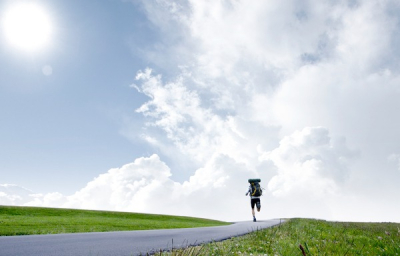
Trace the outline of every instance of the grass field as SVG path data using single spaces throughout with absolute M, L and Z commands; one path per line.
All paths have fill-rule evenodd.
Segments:
M 264 255 L 272 256 L 283 255 L 293 256 L 340 255 L 374 255 L 400 255 L 400 224 L 396 223 L 352 223 L 330 222 L 320 220 L 302 219 L 291 219 L 279 226 L 254 232 L 244 236 L 234 238 L 221 242 L 207 244 L 202 246 L 189 248 L 166 253 L 159 253 L 162 255 Z
M 82 232 L 96 232 L 115 231 L 138 230 L 161 229 L 184 228 L 225 225 L 229 223 L 206 219 L 188 217 L 148 214 L 118 212 L 63 209 L 31 207 L 0 206 L 0 236 L 43 234 L 71 233 Z
M 358 223 L 330 222 L 321 220 L 305 219 L 290 219 L 279 226 L 254 232 L 244 236 L 234 238 L 221 242 L 210 243 L 201 246 L 161 253 L 159 255 L 255 255 L 297 255 L 301 256 L 322 255 L 400 255 L 400 223 Z M 172 216 L 117 212 L 46 208 L 32 207 L 20 207 L 0 206 L 0 235 L 17 235 L 92 232 L 178 228 L 224 225 L 229 223 L 197 218 Z

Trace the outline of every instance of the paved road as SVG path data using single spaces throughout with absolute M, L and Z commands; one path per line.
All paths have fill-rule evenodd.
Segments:
M 196 245 L 207 242 L 224 240 L 234 236 L 242 235 L 258 229 L 263 229 L 280 224 L 281 220 L 265 220 L 267 221 L 249 222 L 239 222 L 226 226 L 196 228 L 176 229 L 133 231 L 84 233 L 47 235 L 40 235 L 20 236 L 0 237 L 0 256 L 67 256 L 77 256 L 124 255 L 142 255 L 163 250 L 171 249 L 173 241 L 173 248 L 184 247 L 191 245 Z

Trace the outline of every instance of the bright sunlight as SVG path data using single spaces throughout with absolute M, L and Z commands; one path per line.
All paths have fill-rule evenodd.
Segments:
M 44 9 L 40 6 L 33 3 L 26 2 L 13 5 L 5 12 L 3 23 L 4 30 L 7 41 L 13 46 L 21 50 L 28 51 L 30 52 L 40 50 L 46 47 L 49 43 L 52 30 L 52 26 L 50 18 Z

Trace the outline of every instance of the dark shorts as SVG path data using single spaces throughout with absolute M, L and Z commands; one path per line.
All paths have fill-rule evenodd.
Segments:
M 251 208 L 254 209 L 254 206 L 258 203 L 256 202 L 260 203 L 260 198 L 254 198 L 256 199 L 251 199 Z

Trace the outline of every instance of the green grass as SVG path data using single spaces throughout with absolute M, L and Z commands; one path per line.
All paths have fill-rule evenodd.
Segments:
M 307 219 L 291 219 L 279 226 L 254 232 L 244 236 L 234 238 L 221 242 L 216 242 L 171 252 L 160 253 L 160 255 L 272 255 L 297 255 L 301 256 L 322 255 L 400 255 L 400 223 L 349 223 Z M 22 207 L 0 206 L 0 235 L 18 235 L 93 232 L 179 228 L 225 225 L 230 223 L 198 218 L 119 212 L 78 210 L 31 207 Z M 300 250 L 300 244 L 304 251 Z
M 352 223 L 330 222 L 320 220 L 304 219 L 291 219 L 279 226 L 254 232 L 244 236 L 234 238 L 221 242 L 207 244 L 202 246 L 189 248 L 161 254 L 162 255 L 270 255 L 274 256 L 279 255 L 299 256 L 334 255 L 400 255 L 400 224 L 396 223 Z M 300 244 L 304 251 L 300 249 Z
M 71 233 L 82 232 L 96 232 L 117 231 L 138 230 L 161 229 L 184 228 L 225 225 L 229 223 L 206 219 L 164 215 L 147 214 L 120 212 L 79 210 L 33 207 L 0 206 L 0 236 L 43 234 Z

